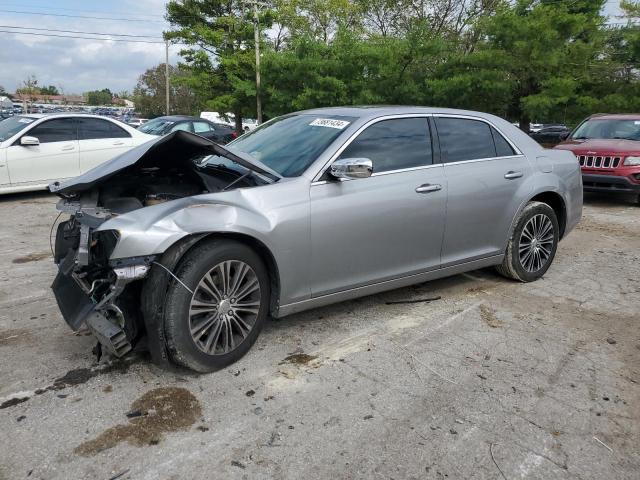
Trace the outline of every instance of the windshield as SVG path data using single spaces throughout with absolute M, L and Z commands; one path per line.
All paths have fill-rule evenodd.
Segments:
M 601 119 L 595 118 L 587 121 L 578 127 L 571 137 L 573 139 L 619 139 L 640 140 L 640 119 L 635 120 L 631 119 Z
M 170 126 L 174 124 L 175 122 L 163 119 L 156 119 L 146 122 L 137 129 L 142 132 L 153 135 L 159 135 L 163 134 L 166 129 Z
M 22 116 L 14 116 L 1 121 L 0 122 L 0 142 L 4 141 L 10 138 L 25 128 L 30 124 L 36 120 L 35 118 Z
M 258 160 L 284 177 L 293 177 L 301 175 L 318 157 L 342 132 L 346 127 L 357 118 L 353 117 L 326 115 L 297 114 L 277 118 L 245 134 L 229 144 L 233 150 L 238 150 L 247 154 Z

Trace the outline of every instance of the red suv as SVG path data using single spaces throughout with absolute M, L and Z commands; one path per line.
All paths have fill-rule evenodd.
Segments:
M 560 144 L 553 148 L 571 151 L 578 159 L 582 172 L 583 187 L 585 191 L 637 194 L 640 203 L 640 114 L 598 114 L 590 117 L 585 120 Z

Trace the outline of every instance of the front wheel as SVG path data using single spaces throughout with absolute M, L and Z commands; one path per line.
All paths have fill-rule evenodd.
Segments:
M 559 239 L 559 227 L 557 217 L 553 209 L 547 204 L 535 201 L 527 204 L 521 213 L 510 237 L 502 264 L 497 267 L 498 272 L 504 276 L 524 282 L 535 281 L 544 275 L 552 263 L 556 252 Z
M 262 260 L 252 249 L 241 243 L 225 240 L 216 240 L 196 247 L 187 253 L 176 273 L 181 282 L 173 281 L 168 289 L 165 313 L 165 330 L 168 350 L 176 363 L 200 372 L 209 372 L 225 367 L 242 357 L 251 347 L 257 338 L 267 316 L 270 302 L 270 287 L 269 276 Z

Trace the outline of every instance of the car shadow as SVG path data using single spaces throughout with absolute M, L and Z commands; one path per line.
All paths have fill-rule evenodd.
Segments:
M 638 195 L 630 194 L 615 194 L 597 193 L 585 192 L 583 200 L 584 204 L 592 206 L 610 207 L 613 206 L 632 206 L 640 204 L 640 198 Z
M 48 203 L 55 204 L 58 198 L 58 197 L 46 190 L 33 191 L 16 193 L 11 193 L 0 195 L 0 204 L 12 202 L 29 203 L 46 204 Z

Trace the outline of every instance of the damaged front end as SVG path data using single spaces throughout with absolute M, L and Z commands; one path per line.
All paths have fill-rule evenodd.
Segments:
M 270 183 L 279 179 L 278 174 L 241 153 L 231 151 L 199 136 L 180 131 L 139 146 L 71 180 L 50 185 L 50 190 L 61 197 L 56 208 L 63 214 L 69 214 L 69 219 L 58 224 L 55 240 L 54 259 L 59 271 L 51 287 L 64 319 L 75 332 L 85 324 L 104 348 L 116 356 L 123 356 L 138 344 L 145 333 L 141 294 L 143 287 L 143 281 L 159 254 L 111 258 L 122 233 L 102 225 L 109 220 L 131 212 L 192 196 L 219 192 L 242 187 L 253 187 Z

